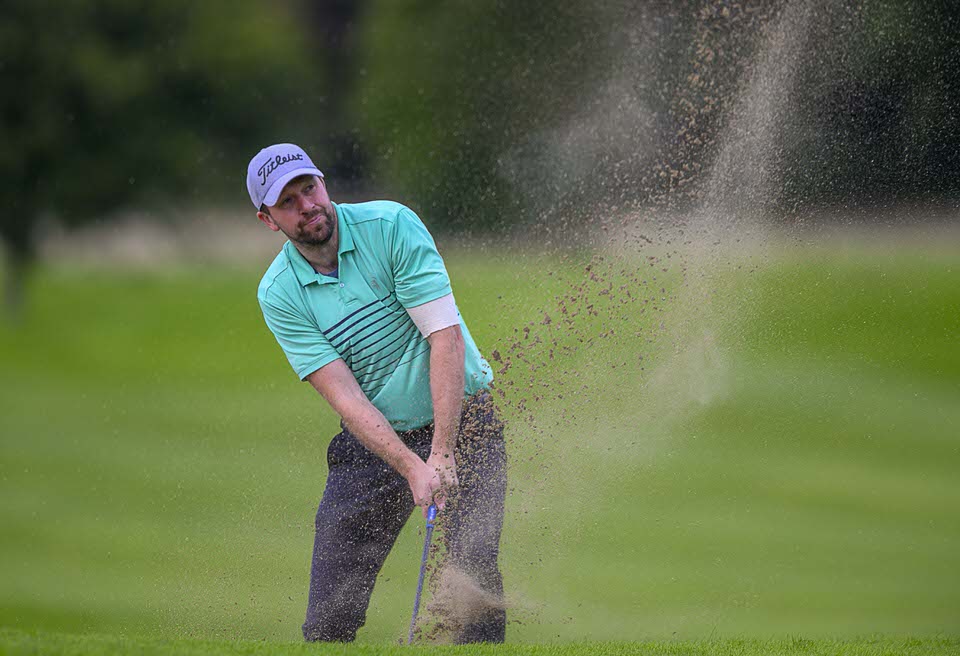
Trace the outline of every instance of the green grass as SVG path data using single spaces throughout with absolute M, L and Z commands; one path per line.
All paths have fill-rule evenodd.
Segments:
M 829 642 L 876 635 L 960 636 L 960 255 L 904 250 L 805 250 L 756 257 L 715 255 L 709 263 L 676 255 L 654 261 L 609 258 L 584 271 L 585 257 L 448 255 L 460 307 L 482 349 L 511 363 L 499 380 L 511 426 L 511 488 L 503 549 L 503 568 L 514 609 L 507 637 L 515 643 L 552 643 L 557 651 L 595 648 L 555 645 L 575 641 L 666 641 L 601 647 L 657 653 L 903 653 L 957 649 L 956 642 Z M 11 628 L 0 641 L 12 653 L 120 651 L 127 639 L 148 654 L 174 648 L 240 654 L 257 643 L 172 643 L 179 638 L 269 641 L 294 652 L 304 605 L 315 508 L 325 475 L 325 447 L 338 422 L 312 390 L 297 382 L 259 316 L 255 298 L 258 270 L 179 269 L 161 273 L 47 267 L 33 281 L 22 326 L 0 328 L 0 624 Z M 412 521 L 384 568 L 360 643 L 394 644 L 406 631 L 421 540 Z M 59 633 L 92 633 L 130 637 L 69 638 Z M 798 634 L 813 642 L 779 641 Z
M 774 640 L 732 640 L 542 644 L 492 646 L 488 645 L 411 647 L 404 645 L 322 645 L 298 643 L 267 643 L 255 641 L 219 641 L 192 639 L 152 639 L 97 635 L 75 635 L 48 633 L 33 633 L 0 629 L 0 642 L 11 656 L 42 653 L 46 654 L 96 656 L 101 654 L 134 653 L 150 656 L 180 655 L 225 656 L 256 654 L 267 656 L 294 656 L 302 654 L 341 655 L 428 653 L 442 655 L 478 656 L 512 654 L 535 656 L 617 656 L 629 654 L 642 654 L 652 656 L 892 656 L 934 656 L 960 653 L 960 640 L 943 638 L 918 639 L 884 638 L 849 640 L 807 640 L 798 638 Z

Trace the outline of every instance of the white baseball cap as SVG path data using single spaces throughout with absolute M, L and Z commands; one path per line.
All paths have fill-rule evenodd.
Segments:
M 262 205 L 272 206 L 276 204 L 277 200 L 285 185 L 291 180 L 301 175 L 312 174 L 322 178 L 323 174 L 315 165 L 303 149 L 293 144 L 285 143 L 272 145 L 262 149 L 249 163 L 247 173 L 247 187 L 252 202 L 258 210 Z

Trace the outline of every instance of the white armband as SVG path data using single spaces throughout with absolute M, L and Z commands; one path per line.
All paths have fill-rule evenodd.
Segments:
M 444 328 L 460 324 L 459 316 L 452 293 L 415 307 L 407 308 L 408 313 L 424 337 Z

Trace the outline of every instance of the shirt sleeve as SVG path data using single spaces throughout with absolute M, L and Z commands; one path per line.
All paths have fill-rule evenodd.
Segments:
M 431 334 L 442 329 L 459 324 L 460 320 L 452 293 L 442 297 L 418 306 L 407 308 L 407 312 L 425 338 Z
M 450 282 L 444 263 L 429 232 L 416 214 L 407 208 L 402 208 L 390 229 L 388 239 L 395 282 L 395 291 L 397 298 L 405 308 L 415 307 L 452 293 Z
M 275 294 L 268 293 L 258 297 L 266 323 L 284 352 L 291 366 L 302 381 L 310 374 L 340 357 L 339 353 L 335 350 L 316 324 L 310 320 L 292 304 L 280 298 Z

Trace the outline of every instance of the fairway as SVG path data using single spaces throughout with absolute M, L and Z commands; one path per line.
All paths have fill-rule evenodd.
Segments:
M 509 425 L 511 479 L 502 562 L 511 611 L 508 641 L 526 644 L 515 653 L 794 654 L 957 653 L 960 614 L 960 251 L 891 245 L 775 247 L 763 253 L 624 257 L 445 250 L 459 306 L 480 348 L 494 364 Z M 249 267 L 122 271 L 109 268 L 43 267 L 32 283 L 22 326 L 0 328 L 0 582 L 0 649 L 16 653 L 117 653 L 251 653 L 260 640 L 279 643 L 265 653 L 307 653 L 297 641 L 305 600 L 313 517 L 325 476 L 325 448 L 338 423 L 313 390 L 297 381 L 262 321 L 256 301 L 259 262 Z M 404 636 L 416 582 L 423 523 L 411 520 L 381 575 L 360 643 L 394 645 Z M 861 640 L 863 636 L 912 636 L 923 640 Z M 604 641 L 604 646 L 556 644 Z
M 193 656 L 237 656 L 251 654 L 270 656 L 329 655 L 349 653 L 353 656 L 423 653 L 439 655 L 486 656 L 513 654 L 521 656 L 618 656 L 630 654 L 657 656 L 935 656 L 960 653 L 960 639 L 913 639 L 881 638 L 846 641 L 793 639 L 775 640 L 729 640 L 701 641 L 578 643 L 559 645 L 434 646 L 426 647 L 399 645 L 324 645 L 297 643 L 268 643 L 249 641 L 234 641 L 137 639 L 98 635 L 76 636 L 61 634 L 36 634 L 0 629 L 0 643 L 11 656 L 39 653 L 67 656 L 78 655 L 102 655 L 134 652 L 148 656 L 186 655 Z

